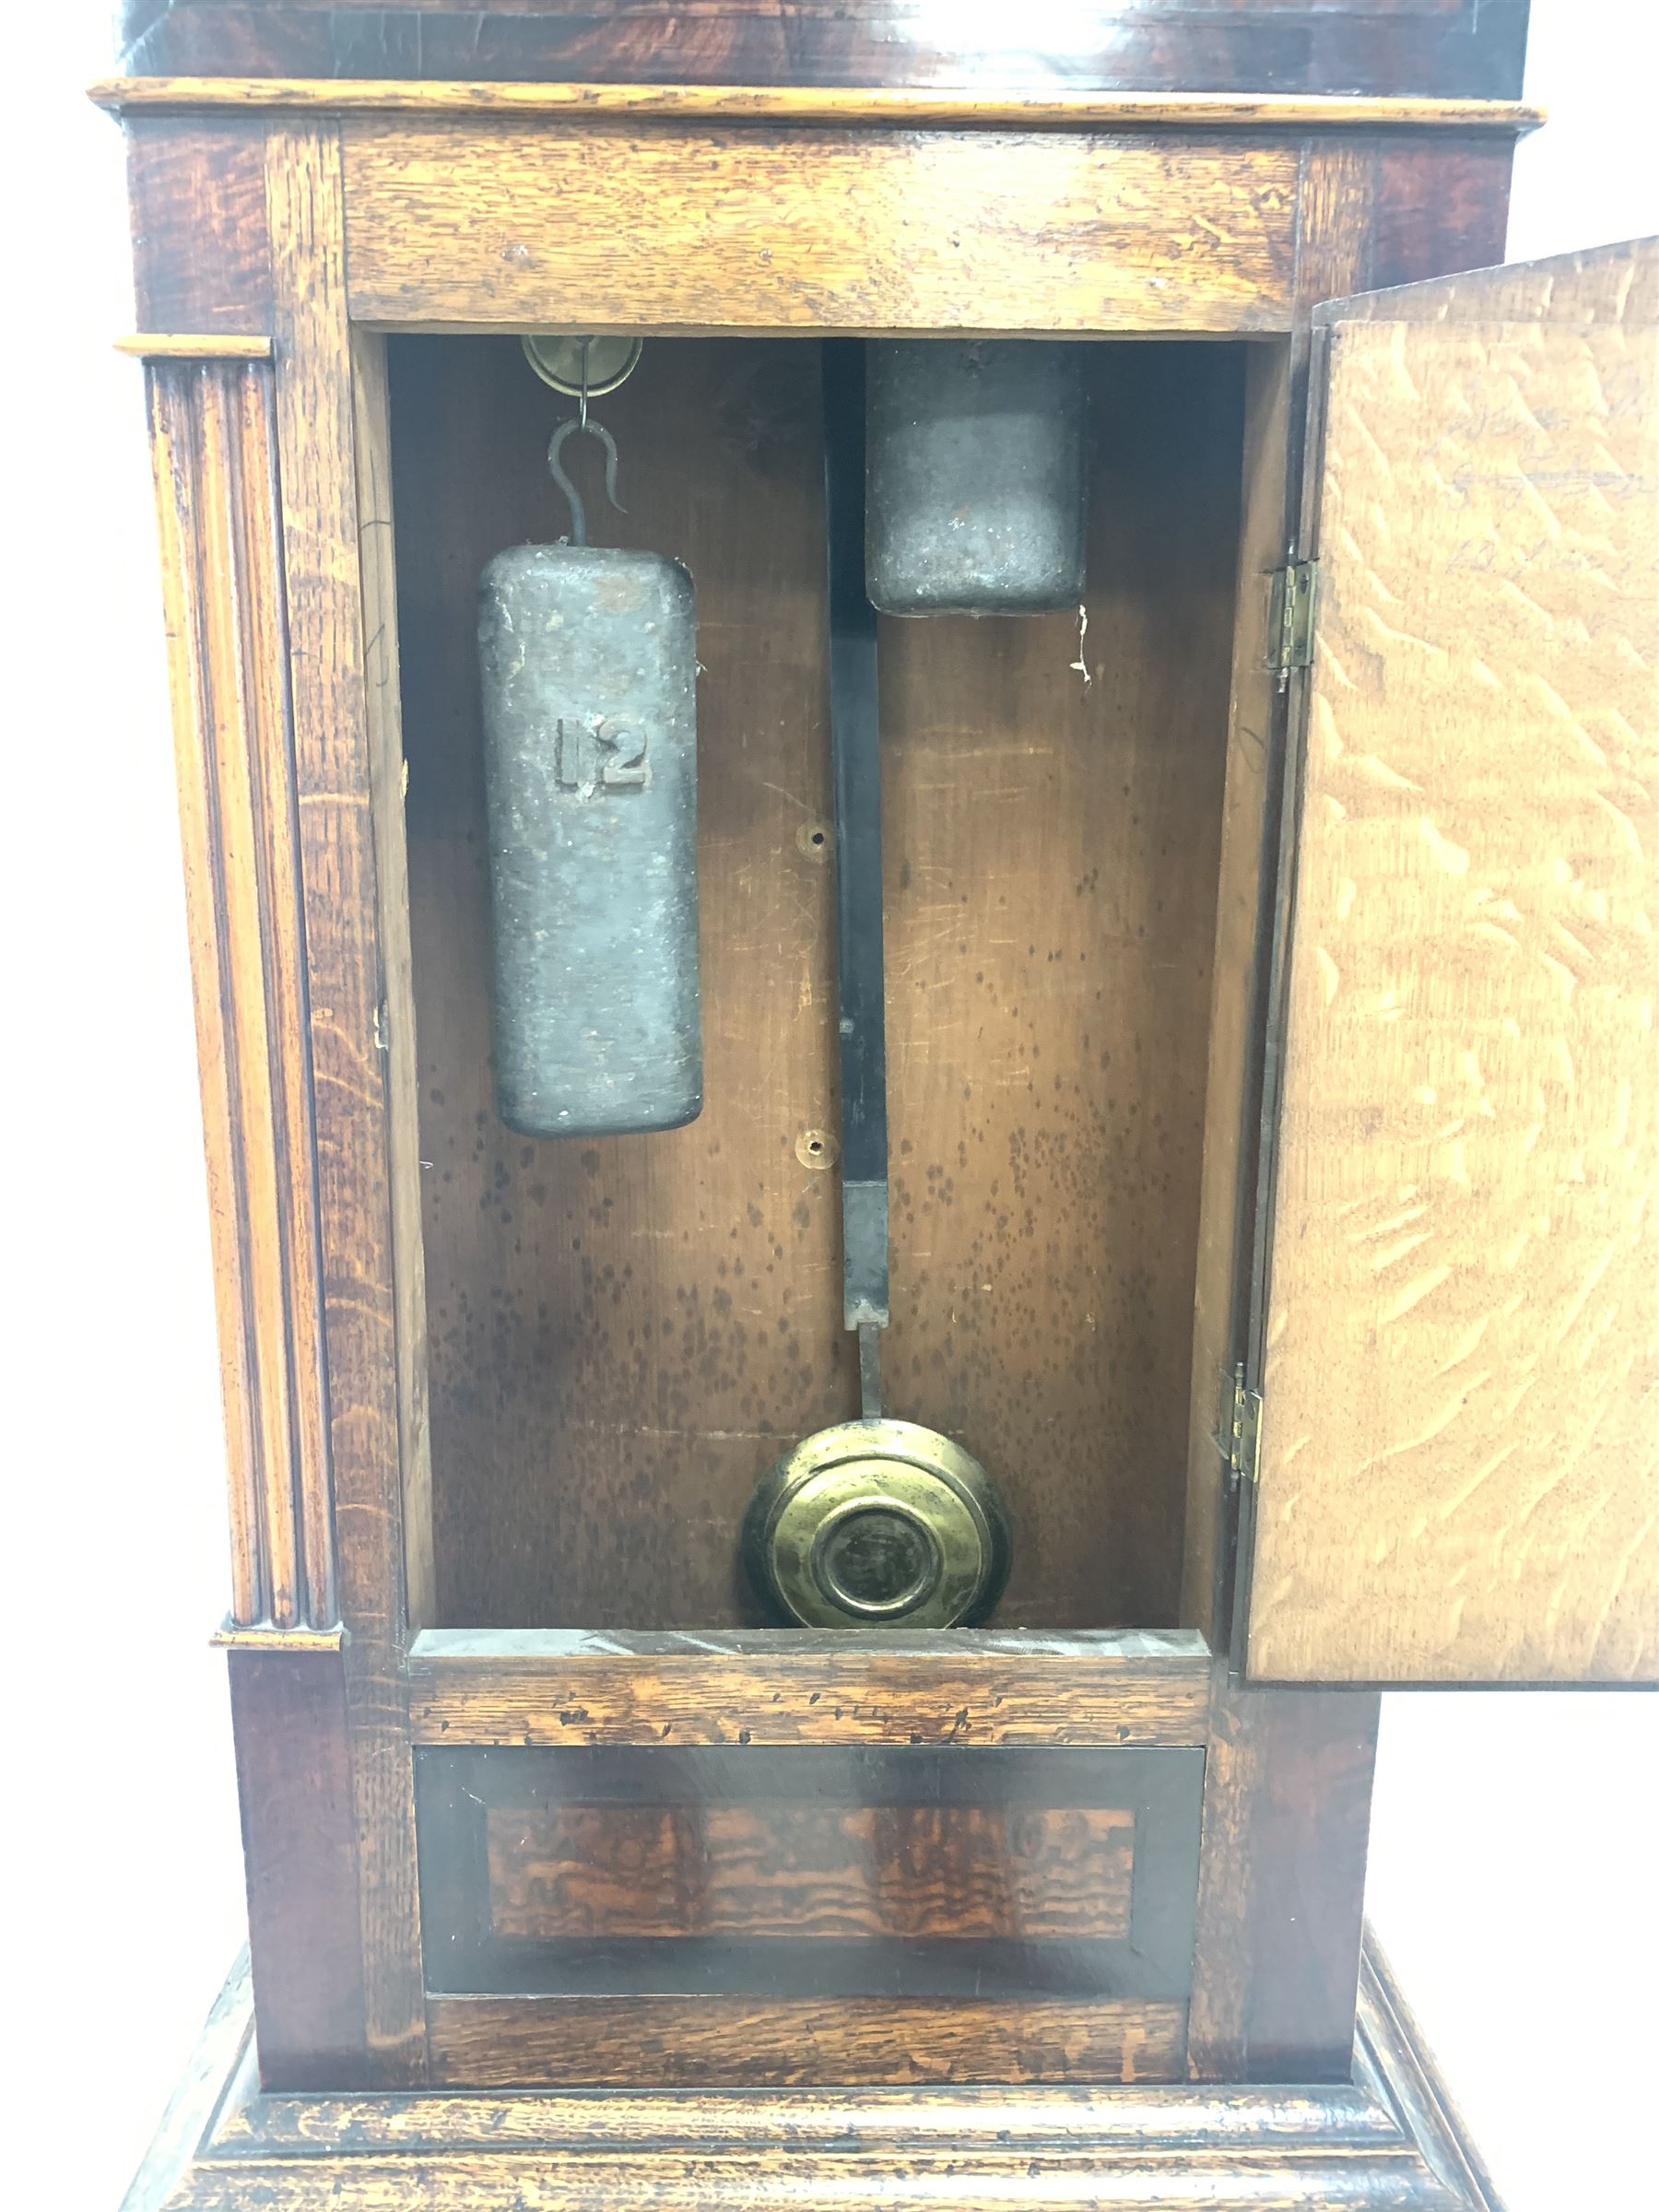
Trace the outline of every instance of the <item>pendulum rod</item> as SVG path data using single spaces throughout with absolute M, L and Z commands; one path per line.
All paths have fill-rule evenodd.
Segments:
M 858 1338 L 862 1418 L 874 1420 L 881 1412 L 879 1335 L 889 1320 L 888 1189 L 877 617 L 866 594 L 865 572 L 865 347 L 858 339 L 834 339 L 823 347 L 829 595 L 830 733 L 835 827 L 844 1318 Z

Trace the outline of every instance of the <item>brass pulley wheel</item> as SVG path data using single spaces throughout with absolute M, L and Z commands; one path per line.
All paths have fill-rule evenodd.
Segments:
M 948 1627 L 981 1619 L 994 1606 L 1006 1577 L 1010 1549 L 1006 1518 L 994 1484 L 964 1449 L 929 1429 L 900 1420 L 877 1418 L 842 1423 L 807 1438 L 780 1461 L 756 1492 L 746 1521 L 744 1552 L 757 1587 L 787 1616 L 807 1627 Z
M 597 398 L 614 392 L 631 373 L 641 357 L 643 340 L 627 335 L 584 336 L 561 334 L 525 334 L 522 340 L 523 349 L 534 371 L 550 387 L 570 397 Z

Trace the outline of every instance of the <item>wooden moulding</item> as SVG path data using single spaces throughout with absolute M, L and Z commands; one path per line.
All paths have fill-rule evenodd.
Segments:
M 325 1402 L 312 1079 L 307 1036 L 308 974 L 300 869 L 300 830 L 271 368 L 244 340 L 145 337 L 134 343 L 146 356 L 162 564 L 230 1471 L 233 1626 L 325 1630 L 336 1621 L 333 1510 Z
M 228 1621 L 211 1635 L 212 1648 L 245 1652 L 338 1652 L 344 1649 L 347 1639 L 344 1628 L 338 1625 L 326 1629 L 298 1628 L 284 1630 L 263 1624 L 241 1626 Z
M 887 87 L 782 87 L 181 76 L 103 78 L 88 88 L 91 100 L 112 112 L 178 112 L 209 108 L 403 112 L 431 116 L 488 114 L 705 122 L 888 124 L 901 127 L 943 124 L 968 127 L 1176 129 L 1187 127 L 1301 131 L 1310 127 L 1489 130 L 1518 135 L 1543 123 L 1542 109 L 1505 100 L 1288 95 L 1041 92 L 991 95 Z
M 142 360 L 269 360 L 273 355 L 273 342 L 268 335 L 241 335 L 224 334 L 138 333 L 118 338 L 114 343 L 117 352 Z
M 258 2093 L 251 2064 L 251 2008 L 244 1964 L 232 1976 L 123 2212 L 380 2212 L 410 2201 L 443 2212 L 641 2212 L 671 2205 L 679 2212 L 735 2212 L 770 2206 L 849 2207 L 878 2201 L 897 2212 L 949 2203 L 960 2212 L 986 2212 L 1016 2201 L 1031 2212 L 1087 2203 L 1096 2212 L 1145 2212 L 1152 2173 L 1161 2212 L 1270 2202 L 1280 2212 L 1496 2212 L 1490 2186 L 1375 1946 L 1367 1946 L 1353 2077 L 1339 2084 L 1269 2089 L 1180 2086 L 703 2091 L 488 2091 L 332 2097 Z
M 596 1744 L 764 1744 L 1204 1745 L 1208 1731 L 1210 1660 L 1201 1637 L 1144 1633 L 1056 1636 L 974 1630 L 851 1638 L 840 1632 L 587 1635 L 581 1633 L 429 1630 L 415 1638 L 408 1669 L 411 1732 L 415 1743 L 539 1746 Z

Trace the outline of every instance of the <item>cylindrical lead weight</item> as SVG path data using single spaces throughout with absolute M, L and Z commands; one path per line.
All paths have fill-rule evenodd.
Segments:
M 1085 575 L 1086 407 L 1083 347 L 1059 341 L 882 340 L 868 347 L 865 585 L 877 609 L 892 615 L 1039 613 L 1077 605 Z
M 479 636 L 493 928 L 496 1096 L 502 1121 L 530 1136 L 612 1134 L 676 1128 L 700 1112 L 702 1087 L 697 881 L 694 591 L 678 563 L 650 552 L 557 545 L 517 547 L 494 558 L 480 579 Z

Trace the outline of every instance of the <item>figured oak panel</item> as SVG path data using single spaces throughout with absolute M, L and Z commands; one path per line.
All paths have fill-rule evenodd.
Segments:
M 623 327 L 689 334 L 719 328 L 787 331 L 1260 330 L 1287 325 L 1293 264 L 1297 147 L 1237 137 L 1171 139 L 1100 135 L 723 126 L 688 131 L 496 119 L 487 126 L 349 118 L 344 123 L 351 310 L 357 319 L 456 328 Z
M 1031 1750 L 928 1746 L 422 1749 L 417 1763 L 422 1906 L 431 1996 L 747 1998 L 759 2011 L 789 1998 L 971 2003 L 1184 2001 L 1191 1986 L 1205 1754 L 1198 1747 Z
M 485 1818 L 491 1927 L 503 1938 L 547 1941 L 571 1937 L 668 1938 L 694 1935 L 739 1938 L 844 1936 L 954 1939 L 1126 1937 L 1134 1845 L 1134 1811 L 1102 1806 L 1015 1808 L 1000 1806 L 653 1805 L 618 1806 L 574 1803 L 524 1810 L 492 1807 Z
M 1417 288 L 1332 308 L 1318 536 L 1322 590 L 1308 714 L 1287 1025 L 1248 1658 L 1256 1678 L 1561 1681 L 1651 1678 L 1659 1656 L 1659 349 L 1652 304 L 1659 252 L 1650 243 Z

